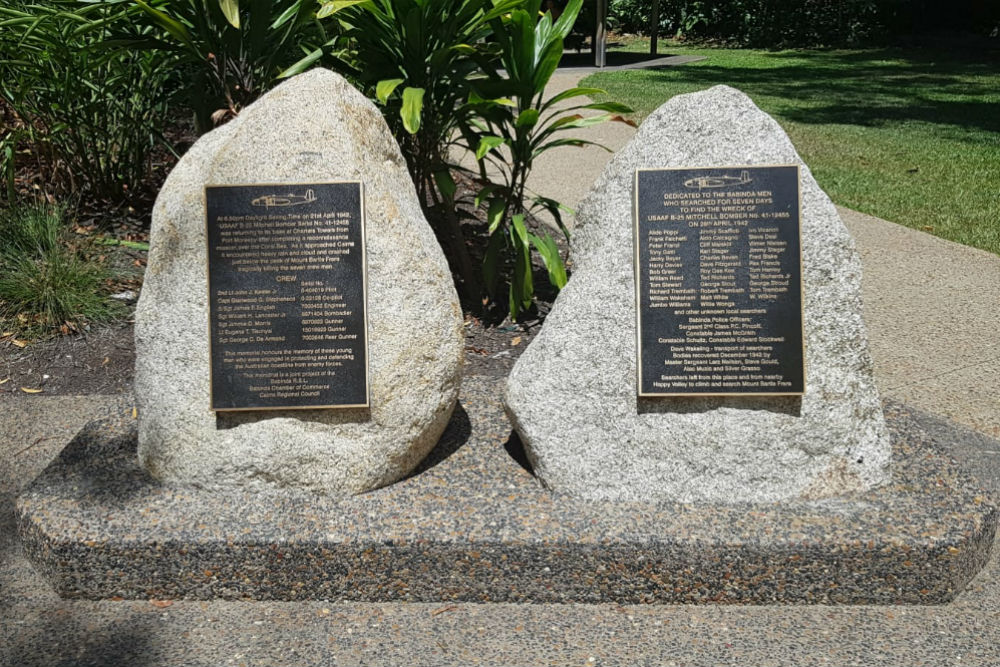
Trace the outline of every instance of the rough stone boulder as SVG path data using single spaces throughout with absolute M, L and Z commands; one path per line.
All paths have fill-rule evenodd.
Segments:
M 579 209 L 577 230 L 573 239 L 574 272 L 536 338 L 514 366 L 506 388 L 506 407 L 541 482 L 556 491 L 591 499 L 727 503 L 775 501 L 792 498 L 822 498 L 870 488 L 889 480 L 890 444 L 872 374 L 860 294 L 861 266 L 852 240 L 828 197 L 822 192 L 780 126 L 737 89 L 718 86 L 704 92 L 674 97 L 646 119 L 631 142 L 614 157 Z M 631 193 L 636 168 L 694 167 L 801 164 L 803 277 L 807 383 L 803 397 L 698 397 L 638 399 L 636 395 L 635 322 Z
M 154 208 L 148 268 L 136 316 L 136 398 L 138 405 L 140 462 L 156 479 L 206 488 L 249 487 L 296 487 L 333 495 L 355 494 L 390 483 L 409 473 L 436 443 L 451 416 L 458 394 L 463 353 L 462 315 L 446 261 L 424 216 L 400 151 L 377 109 L 341 77 L 325 70 L 314 70 L 287 81 L 244 110 L 238 118 L 199 139 L 168 177 Z M 370 409 L 221 413 L 209 412 L 209 363 L 204 185 L 210 184 L 327 182 L 358 179 L 364 183 L 367 234 Z

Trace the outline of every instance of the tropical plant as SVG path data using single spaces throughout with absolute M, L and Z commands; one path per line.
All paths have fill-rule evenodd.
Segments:
M 315 17 L 317 0 L 118 0 L 105 0 L 105 4 L 117 5 L 128 20 L 119 22 L 120 33 L 113 44 L 124 47 L 152 50 L 174 58 L 177 65 L 189 73 L 185 83 L 187 102 L 194 111 L 198 130 L 205 131 L 231 117 L 272 87 L 279 78 L 300 72 L 318 60 L 321 45 L 331 41 Z M 140 35 L 125 27 L 128 24 L 155 29 L 154 35 L 144 31 Z
M 491 23 L 524 4 L 524 0 L 373 0 L 362 2 L 338 0 L 324 4 L 318 15 L 324 17 L 335 13 L 343 28 L 346 50 L 337 57 L 328 57 L 326 62 L 352 79 L 384 108 L 384 115 L 401 148 L 422 205 L 438 213 L 429 217 L 444 223 L 444 229 L 438 229 L 462 282 L 460 289 L 469 297 L 478 297 L 480 281 L 468 254 L 454 204 L 456 187 L 449 173 L 449 149 L 460 136 L 458 129 L 469 120 L 468 100 L 474 79 L 483 77 L 481 62 L 497 58 L 496 45 L 489 41 L 492 33 Z
M 0 170 L 8 198 L 14 198 L 14 176 L 18 165 L 29 161 L 40 178 L 38 185 L 47 194 L 84 194 L 108 200 L 124 200 L 150 170 L 149 154 L 161 137 L 173 72 L 153 54 L 108 50 L 103 47 L 118 13 L 106 3 L 85 4 L 58 0 L 41 4 L 14 2 L 0 6 L 0 99 L 11 117 L 0 132 Z
M 483 268 L 487 291 L 495 302 L 505 290 L 510 315 L 515 320 L 532 307 L 534 292 L 531 257 L 532 247 L 543 260 L 551 285 L 560 290 L 567 281 L 566 267 L 554 241 L 549 233 L 531 234 L 526 224 L 526 215 L 543 209 L 551 214 L 564 235 L 569 236 L 561 215 L 560 203 L 528 191 L 526 184 L 536 158 L 546 151 L 561 146 L 584 146 L 594 142 L 565 136 L 565 132 L 611 120 L 627 121 L 618 114 L 631 112 L 627 106 L 612 102 L 588 102 L 576 105 L 570 101 L 604 92 L 598 89 L 574 87 L 547 99 L 545 89 L 561 58 L 565 39 L 572 27 L 584 0 L 570 0 L 559 19 L 554 21 L 548 10 L 538 19 L 542 0 L 528 0 L 524 6 L 491 21 L 500 50 L 500 71 L 487 62 L 488 79 L 474 83 L 476 91 L 470 105 L 477 117 L 465 130 L 466 141 L 475 148 L 483 182 L 490 181 L 478 192 L 477 201 L 486 203 L 490 238 Z M 598 110 L 606 113 L 585 117 L 577 113 L 582 110 Z

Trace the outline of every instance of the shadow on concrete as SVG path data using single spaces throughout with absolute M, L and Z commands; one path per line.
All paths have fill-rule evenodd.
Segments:
M 365 423 L 371 421 L 371 412 L 369 408 L 343 409 L 260 410 L 242 411 L 221 411 L 216 413 L 216 430 L 228 430 L 244 424 L 248 424 L 281 418 L 324 424 L 359 423 Z
M 437 444 L 414 471 L 404 479 L 407 479 L 427 471 L 443 462 L 464 446 L 471 436 L 471 423 L 468 415 L 460 401 L 455 408 L 450 421 Z
M 521 466 L 525 470 L 533 476 L 535 476 L 534 470 L 528 457 L 522 441 L 516 431 L 512 431 L 510 435 L 504 444 L 504 448 L 509 456 Z
M 680 414 L 703 413 L 722 408 L 756 411 L 765 411 L 797 417 L 801 416 L 802 399 L 798 396 L 698 396 L 696 397 L 666 397 L 662 398 L 650 397 L 637 398 L 637 409 L 639 414 L 674 413 Z

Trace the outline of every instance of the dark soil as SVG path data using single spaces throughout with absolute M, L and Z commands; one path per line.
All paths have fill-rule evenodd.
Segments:
M 47 395 L 115 394 L 130 390 L 134 368 L 134 355 L 133 328 L 131 322 L 117 325 L 94 328 L 82 335 L 68 335 L 18 348 L 9 340 L 0 346 L 0 402 L 6 395 L 38 392 Z
M 5 396 L 29 393 L 60 395 L 113 394 L 130 390 L 133 378 L 135 354 L 132 323 L 94 328 L 83 335 L 67 335 L 19 348 L 9 340 L 0 344 L 0 402 Z M 498 377 L 506 376 L 517 358 L 540 329 L 540 323 L 486 327 L 475 317 L 467 316 L 465 322 L 465 373 Z M 24 389 L 42 391 L 25 393 Z

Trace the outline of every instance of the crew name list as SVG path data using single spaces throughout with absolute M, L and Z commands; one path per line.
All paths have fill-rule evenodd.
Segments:
M 206 186 L 212 389 L 211 410 L 230 410 L 368 406 L 364 225 L 361 183 L 349 182 L 299 185 Z
M 798 166 L 787 166 L 638 170 L 636 176 L 635 247 L 637 290 L 638 395 L 642 396 L 706 394 L 803 394 L 804 382 Z

